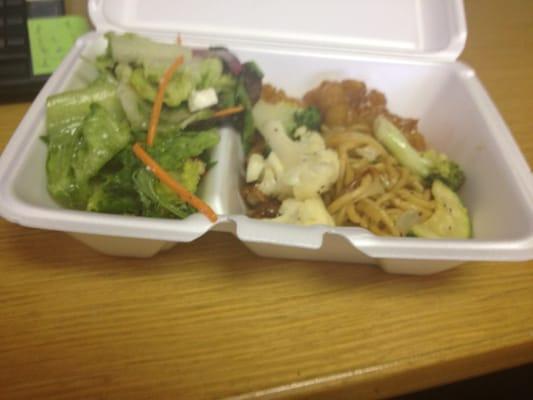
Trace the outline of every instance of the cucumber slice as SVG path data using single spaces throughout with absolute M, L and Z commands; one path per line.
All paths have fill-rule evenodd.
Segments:
M 432 192 L 437 204 L 437 208 L 431 217 L 424 222 L 413 226 L 412 233 L 415 236 L 425 238 L 438 238 L 461 239 L 471 238 L 472 234 L 471 224 L 468 211 L 463 205 L 457 194 L 443 183 L 437 180 L 432 184 Z

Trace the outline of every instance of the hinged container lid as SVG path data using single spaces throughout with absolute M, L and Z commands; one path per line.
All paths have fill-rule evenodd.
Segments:
M 185 38 L 197 43 L 214 44 L 224 44 L 235 47 L 268 45 L 283 48 L 298 48 L 304 50 L 341 52 L 346 53 L 366 53 L 446 61 L 453 61 L 460 55 L 466 43 L 466 26 L 463 0 L 306 0 L 265 0 L 261 1 L 233 0 L 220 1 L 206 0 L 89 0 L 89 13 L 92 21 L 98 31 L 128 31 L 155 35 L 180 33 Z

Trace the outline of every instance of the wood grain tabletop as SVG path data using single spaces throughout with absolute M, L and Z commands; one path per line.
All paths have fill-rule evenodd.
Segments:
M 317 398 L 381 398 L 405 393 L 533 361 L 533 263 L 469 263 L 442 274 L 426 277 L 394 276 L 371 266 L 258 258 L 231 235 L 213 232 L 190 244 L 181 244 L 148 260 L 102 256 L 63 233 L 25 228 L 0 219 L 0 399 L 176 399 L 312 397 Z M 469 34 L 462 60 L 473 66 L 512 131 L 530 166 L 533 160 L 533 2 L 528 0 L 469 0 L 465 3 Z M 30 104 L 0 105 L 0 148 L 2 150 Z

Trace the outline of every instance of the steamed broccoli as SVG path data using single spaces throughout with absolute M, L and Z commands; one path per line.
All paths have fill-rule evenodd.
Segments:
M 444 154 L 432 150 L 424 152 L 419 152 L 412 147 L 406 138 L 396 126 L 389 121 L 384 116 L 380 116 L 375 119 L 374 128 L 376 137 L 387 150 L 392 153 L 400 163 L 424 179 L 425 183 L 429 186 L 436 180 L 440 180 L 450 188 L 455 191 L 459 189 L 465 181 L 465 177 L 464 173 L 459 165 L 450 159 Z
M 422 153 L 423 160 L 430 165 L 431 172 L 425 178 L 425 179 L 429 186 L 434 180 L 440 180 L 453 190 L 456 191 L 461 187 L 465 180 L 465 175 L 460 166 L 456 162 L 449 160 L 445 154 L 439 153 L 433 150 Z
M 321 116 L 320 111 L 315 107 L 311 106 L 304 109 L 296 111 L 294 115 L 294 119 L 296 123 L 296 126 L 305 126 L 311 130 L 318 131 L 320 127 L 321 123 Z

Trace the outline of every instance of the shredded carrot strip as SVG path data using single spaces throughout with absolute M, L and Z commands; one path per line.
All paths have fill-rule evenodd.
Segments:
M 213 114 L 213 117 L 223 117 L 238 113 L 243 111 L 244 109 L 244 107 L 240 105 L 239 106 L 231 107 L 224 109 L 218 111 Z
M 133 152 L 145 165 L 149 167 L 153 174 L 160 179 L 160 181 L 171 189 L 184 201 L 189 204 L 207 217 L 212 222 L 216 222 L 217 218 L 217 214 L 213 211 L 209 205 L 185 188 L 182 184 L 177 181 L 167 172 L 143 149 L 139 143 L 135 143 L 133 146 Z
M 169 83 L 172 77 L 175 72 L 183 63 L 183 56 L 179 56 L 167 69 L 164 74 L 159 84 L 158 91 L 154 100 L 150 120 L 147 137 L 147 143 L 150 147 L 153 143 L 155 137 L 160 115 L 164 97 L 165 90 Z

